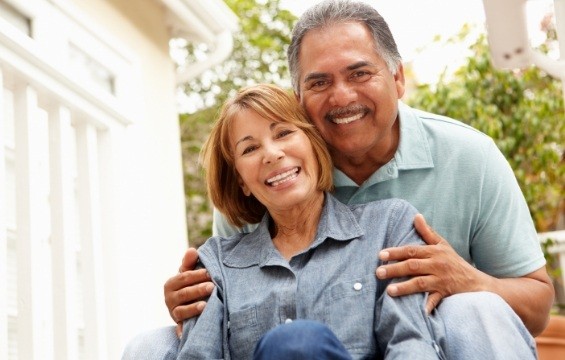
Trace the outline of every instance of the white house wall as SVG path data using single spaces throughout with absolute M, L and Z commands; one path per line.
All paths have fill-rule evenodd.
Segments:
M 177 107 L 175 100 L 176 77 L 168 46 L 170 34 L 166 24 L 167 11 L 162 2 L 154 0 L 28 0 L 0 0 L 11 5 L 33 22 L 33 37 L 29 38 L 0 17 L 0 159 L 4 159 L 0 176 L 0 358 L 41 359 L 117 359 L 128 339 L 143 330 L 172 324 L 163 301 L 163 284 L 168 277 L 176 272 L 187 242 Z M 79 67 L 89 60 L 102 65 L 115 80 L 96 85 Z

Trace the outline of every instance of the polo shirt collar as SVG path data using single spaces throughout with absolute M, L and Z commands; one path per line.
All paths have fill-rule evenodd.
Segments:
M 227 254 L 223 262 L 227 267 L 243 268 L 257 265 L 261 266 L 277 265 L 288 266 L 288 262 L 280 255 L 274 246 L 268 228 L 270 217 L 267 212 L 263 218 L 256 231 L 242 237 L 238 244 Z M 336 241 L 347 241 L 360 237 L 364 234 L 350 208 L 337 200 L 330 194 L 326 192 L 324 203 L 316 237 L 310 246 L 306 251 L 315 248 L 321 244 L 327 239 L 332 239 Z

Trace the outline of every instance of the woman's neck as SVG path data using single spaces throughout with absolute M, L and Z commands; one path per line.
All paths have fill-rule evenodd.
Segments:
M 291 210 L 283 212 L 271 213 L 271 217 L 273 222 L 270 230 L 274 245 L 284 258 L 288 260 L 301 251 L 307 248 L 314 240 L 322 211 L 324 199 L 324 193 L 320 192 L 320 196 L 316 196 L 306 203 L 295 207 Z

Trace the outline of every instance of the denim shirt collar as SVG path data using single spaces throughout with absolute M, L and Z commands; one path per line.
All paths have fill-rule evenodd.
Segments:
M 270 217 L 267 212 L 263 218 L 257 229 L 253 232 L 242 237 L 238 244 L 227 253 L 223 262 L 227 267 L 243 268 L 257 265 L 261 266 L 278 265 L 288 266 L 288 263 L 275 248 L 270 235 L 268 227 Z M 332 239 L 336 241 L 348 241 L 357 238 L 362 237 L 364 234 L 350 208 L 337 200 L 330 193 L 325 193 L 325 200 L 317 231 L 316 237 L 310 246 L 304 252 L 317 247 L 328 239 Z

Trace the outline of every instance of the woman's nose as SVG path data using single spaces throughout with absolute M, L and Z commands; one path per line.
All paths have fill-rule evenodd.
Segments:
M 285 154 L 282 148 L 278 146 L 274 145 L 269 145 L 271 146 L 265 146 L 264 149 L 265 153 L 264 154 L 264 163 L 268 164 L 271 163 L 275 162 L 283 158 Z

